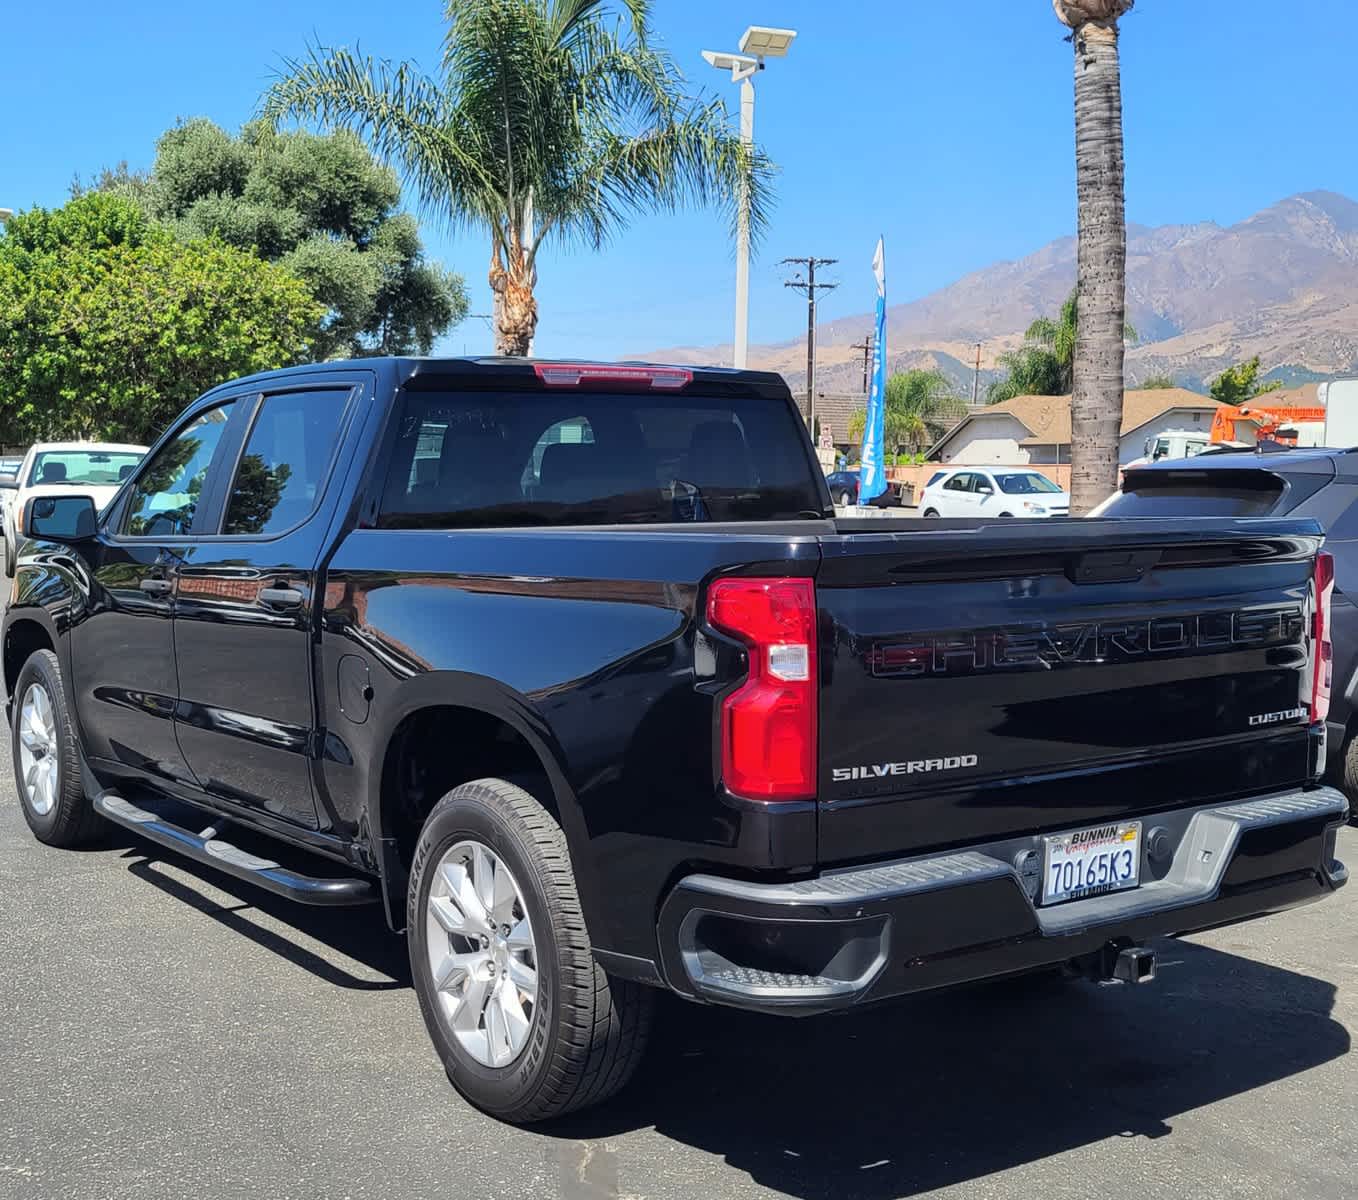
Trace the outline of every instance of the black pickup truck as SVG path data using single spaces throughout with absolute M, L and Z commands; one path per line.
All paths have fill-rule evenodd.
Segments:
M 809 438 L 781 379 L 756 372 L 528 361 L 400 359 L 325 364 L 256 376 L 217 388 L 187 409 L 102 513 L 84 496 L 33 499 L 4 626 L 3 661 L 23 813 L 40 840 L 72 846 L 110 820 L 191 858 L 307 904 L 383 903 L 391 928 L 406 931 L 415 988 L 432 1039 L 454 1085 L 481 1108 L 512 1121 L 537 1121 L 604 1098 L 626 1081 L 646 1042 L 655 987 L 711 1003 L 789 1014 L 820 1013 L 957 983 L 1066 966 L 1101 979 L 1146 980 L 1155 972 L 1150 939 L 1238 921 L 1327 896 L 1347 878 L 1333 854 L 1346 800 L 1317 781 L 1325 759 L 1332 565 L 1313 521 L 1278 519 L 997 522 L 837 519 Z

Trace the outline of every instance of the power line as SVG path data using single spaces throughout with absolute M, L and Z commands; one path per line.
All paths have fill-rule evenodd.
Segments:
M 807 352 L 807 422 L 814 437 L 815 431 L 814 409 L 815 385 L 815 335 L 817 296 L 818 291 L 831 290 L 839 285 L 834 282 L 816 282 L 816 268 L 834 265 L 838 260 L 811 256 L 785 258 L 780 265 L 797 265 L 805 268 L 805 278 L 799 273 L 795 278 L 785 281 L 785 286 L 802 292 L 807 297 L 808 311 Z

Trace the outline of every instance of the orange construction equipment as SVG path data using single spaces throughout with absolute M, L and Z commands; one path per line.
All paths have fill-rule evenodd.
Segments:
M 1326 408 L 1315 406 L 1281 407 L 1273 409 L 1257 404 L 1251 403 L 1239 406 L 1220 405 L 1214 416 L 1210 434 L 1210 443 L 1237 443 L 1253 440 L 1271 440 L 1284 445 L 1298 445 L 1301 425 L 1317 425 L 1322 438 L 1326 417 Z M 1253 439 L 1243 438 L 1237 435 L 1237 424 L 1247 424 L 1255 435 Z

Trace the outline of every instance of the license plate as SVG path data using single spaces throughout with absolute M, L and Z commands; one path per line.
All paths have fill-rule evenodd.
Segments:
M 1127 822 L 1100 826 L 1045 838 L 1042 904 L 1053 904 L 1138 887 L 1139 878 L 1141 822 Z

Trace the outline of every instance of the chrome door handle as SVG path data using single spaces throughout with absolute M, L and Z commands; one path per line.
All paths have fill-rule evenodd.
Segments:
M 149 577 L 141 579 L 138 585 L 140 590 L 152 595 L 167 595 L 172 591 L 174 586 L 172 581 L 159 578 Z
M 304 598 L 301 591 L 288 587 L 272 587 L 259 589 L 258 598 L 261 603 L 275 608 L 288 609 L 300 607 Z

